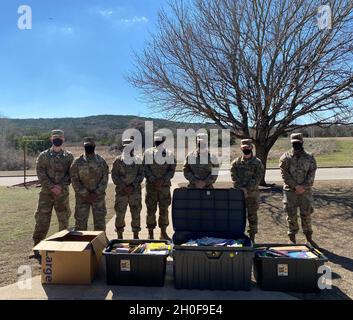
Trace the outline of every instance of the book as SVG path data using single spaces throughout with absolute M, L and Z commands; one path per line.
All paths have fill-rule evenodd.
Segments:
M 129 248 L 116 248 L 114 252 L 117 253 L 129 253 Z
M 171 250 L 171 246 L 165 243 L 147 243 L 146 245 L 146 249 L 150 251 L 152 251 Z
M 167 255 L 169 254 L 169 250 L 157 250 L 149 251 L 151 250 L 146 250 L 142 253 L 146 254 L 155 255 Z
M 288 252 L 288 256 L 292 258 L 299 259 L 314 259 L 319 258 L 314 253 L 310 252 L 297 251 L 295 252 Z
M 276 251 L 284 251 L 289 252 L 294 251 L 298 252 L 299 251 L 303 251 L 307 252 L 311 250 L 306 246 L 280 246 L 278 247 L 272 247 L 268 248 L 271 250 L 272 249 Z

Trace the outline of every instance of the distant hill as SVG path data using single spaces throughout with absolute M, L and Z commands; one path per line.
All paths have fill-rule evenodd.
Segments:
M 6 120 L 7 136 L 11 133 L 11 135 L 20 136 L 26 135 L 31 136 L 42 136 L 49 133 L 53 129 L 59 128 L 65 131 L 66 138 L 68 142 L 81 142 L 85 136 L 93 136 L 102 144 L 109 145 L 114 144 L 125 129 L 130 128 L 138 128 L 143 130 L 145 121 L 153 121 L 154 131 L 165 127 L 174 131 L 179 128 L 194 128 L 194 129 L 215 127 L 214 125 L 197 123 L 185 123 L 160 119 L 134 116 L 132 115 L 99 115 L 79 118 L 31 119 L 2 119 Z

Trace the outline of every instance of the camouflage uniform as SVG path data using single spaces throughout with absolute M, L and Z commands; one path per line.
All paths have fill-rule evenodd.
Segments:
M 139 232 L 141 229 L 140 215 L 142 207 L 141 184 L 144 178 L 144 169 L 142 164 L 142 160 L 135 156 L 133 164 L 128 164 L 124 162 L 124 154 L 117 157 L 113 165 L 112 176 L 113 181 L 116 186 L 116 196 L 115 205 L 116 217 L 115 226 L 117 232 L 123 232 L 125 227 L 125 216 L 128 204 L 129 205 L 132 219 L 131 226 L 133 232 Z M 132 193 L 125 193 L 124 188 L 130 186 L 134 187 Z
M 76 224 L 75 226 L 76 230 L 87 230 L 87 225 L 90 208 L 92 209 L 94 224 L 94 230 L 105 231 L 106 227 L 105 217 L 107 212 L 105 198 L 106 193 L 105 193 L 108 183 L 109 168 L 105 160 L 100 156 L 96 154 L 91 155 L 82 155 L 75 160 L 71 167 L 70 174 L 71 174 L 72 184 L 75 191 L 76 199 L 75 216 Z M 95 201 L 91 204 L 88 198 L 91 193 L 95 193 L 97 197 Z
M 314 182 L 316 169 L 317 169 L 316 161 L 314 156 L 302 150 L 300 152 L 292 150 L 285 153 L 280 159 L 280 164 L 281 173 L 284 183 L 284 198 L 283 196 L 284 209 L 287 215 L 288 229 L 288 235 L 295 235 L 299 230 L 297 213 L 297 209 L 299 206 L 303 232 L 306 234 L 312 234 L 311 215 L 313 211 L 313 206 L 312 187 Z M 305 192 L 300 195 L 296 194 L 295 189 L 299 184 L 305 188 Z
M 69 191 L 70 179 L 69 170 L 74 158 L 72 154 L 69 151 L 63 150 L 59 152 L 54 152 L 53 148 L 51 148 L 41 153 L 37 159 L 36 166 L 37 175 L 42 187 L 39 196 L 38 208 L 35 214 L 35 220 L 36 222 L 33 237 L 34 243 L 37 244 L 46 237 L 49 230 L 53 206 L 56 212 L 59 223 L 59 231 L 63 230 L 68 228 L 69 220 L 71 213 L 69 203 Z M 54 185 L 61 185 L 62 191 L 60 195 L 56 196 L 51 191 Z
M 188 154 L 184 163 L 183 172 L 185 177 L 189 182 L 188 188 L 196 188 L 195 182 L 198 180 L 205 181 L 207 185 L 203 188 L 213 188 L 213 185 L 217 179 L 218 175 L 217 171 L 219 167 L 218 161 L 216 157 L 208 152 L 208 160 L 206 164 L 201 163 L 202 157 L 201 158 L 199 150 L 195 150 Z
M 144 158 L 144 166 L 146 181 L 146 196 L 145 201 L 147 208 L 147 229 L 152 230 L 157 226 L 156 217 L 157 205 L 159 205 L 159 216 L 158 225 L 161 229 L 166 228 L 169 224 L 168 209 L 171 203 L 171 192 L 170 194 L 171 180 L 175 173 L 176 165 L 176 161 L 173 154 L 169 150 L 153 147 L 145 151 Z M 158 155 L 158 154 L 166 157 L 171 163 L 158 164 L 155 160 L 154 156 Z M 163 181 L 159 189 L 154 184 L 156 180 L 163 180 Z M 148 157 L 154 160 L 152 164 L 146 164 L 146 158 Z
M 237 158 L 232 162 L 231 169 L 231 176 L 234 183 L 234 188 L 244 188 L 247 190 L 247 194 L 246 203 L 249 228 L 248 233 L 255 235 L 258 231 L 258 219 L 257 212 L 259 208 L 260 193 L 258 188 L 262 177 L 264 173 L 264 167 L 262 163 L 259 159 L 254 156 L 246 160 L 243 156 Z

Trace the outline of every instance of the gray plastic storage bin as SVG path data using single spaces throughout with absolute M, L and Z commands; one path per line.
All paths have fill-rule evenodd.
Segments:
M 174 190 L 172 206 L 172 213 L 173 227 L 175 232 L 173 236 L 174 282 L 176 288 L 181 289 L 243 290 L 250 290 L 253 258 L 253 249 L 250 239 L 244 233 L 246 222 L 246 210 L 243 192 L 235 189 L 190 189 L 183 188 Z M 206 236 L 230 239 L 246 239 L 245 246 L 238 248 L 210 246 L 189 247 L 180 245 L 191 239 L 198 239 Z

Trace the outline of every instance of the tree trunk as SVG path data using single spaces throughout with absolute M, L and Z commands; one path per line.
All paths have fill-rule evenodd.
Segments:
M 262 162 L 265 170 L 263 171 L 266 173 L 267 164 L 267 160 L 270 149 L 270 148 L 263 144 L 256 144 L 256 157 L 259 158 Z M 263 186 L 267 186 L 267 184 L 265 180 L 265 174 L 264 174 L 261 180 L 260 185 Z

